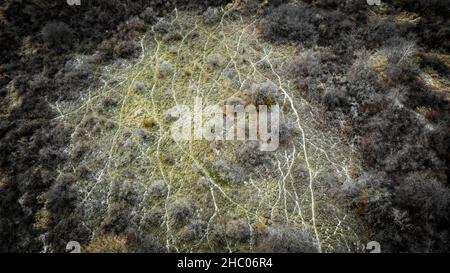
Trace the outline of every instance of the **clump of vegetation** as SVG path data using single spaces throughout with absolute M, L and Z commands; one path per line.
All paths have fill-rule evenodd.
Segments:
M 73 35 L 72 31 L 68 25 L 63 22 L 57 21 L 53 21 L 48 23 L 43 27 L 43 28 L 41 32 L 44 42 L 50 46 L 59 46 L 70 43 Z
M 128 251 L 127 242 L 127 238 L 121 234 L 121 236 L 117 235 L 106 234 L 98 237 L 89 245 L 83 250 L 87 253 L 127 253 Z
M 257 252 L 270 253 L 314 253 L 318 252 L 317 246 L 315 245 L 313 237 L 305 230 L 299 229 L 295 229 L 288 227 L 284 227 L 269 227 L 265 233 L 259 239 L 257 246 Z
M 221 13 L 219 9 L 214 7 L 208 7 L 206 11 L 203 14 L 204 20 L 206 24 L 210 24 L 211 25 L 216 23 L 220 20 L 221 16 Z
M 163 78 L 166 77 L 168 77 L 172 75 L 174 71 L 174 67 L 172 63 L 169 61 L 164 61 L 160 64 L 159 69 L 159 76 Z
M 231 162 L 223 160 L 218 160 L 210 163 L 211 167 L 211 168 L 214 172 L 215 176 L 221 181 L 223 181 L 230 184 L 241 183 L 245 181 L 248 177 L 249 173 L 246 171 L 241 167 Z
M 109 208 L 106 216 L 102 223 L 101 229 L 108 233 L 121 234 L 126 230 L 130 223 L 130 207 L 126 204 L 122 202 L 113 203 Z
M 48 201 L 46 206 L 49 211 L 58 215 L 64 215 L 73 211 L 76 207 L 77 195 L 73 187 L 72 187 L 75 182 L 76 177 L 72 175 L 62 175 L 50 189 L 47 193 L 47 197 Z
M 166 34 L 171 32 L 172 30 L 173 32 L 173 26 L 170 24 L 165 20 L 159 20 L 153 27 L 153 29 L 156 33 L 161 34 Z
M 151 128 L 157 126 L 157 121 L 151 118 L 145 118 L 142 123 L 143 127 L 147 128 Z
M 241 219 L 237 219 L 239 220 L 232 220 L 227 223 L 225 232 L 228 237 L 234 240 L 236 240 L 240 242 L 245 242 L 249 240 L 251 235 L 250 228 L 249 224 L 245 221 Z
M 238 150 L 236 155 L 237 161 L 240 164 L 245 168 L 250 170 L 259 166 L 263 165 L 268 166 L 271 157 L 270 154 L 260 150 L 260 143 L 257 141 L 250 141 L 241 145 L 240 149 Z
M 278 7 L 271 11 L 267 18 L 263 23 L 263 35 L 272 40 L 283 39 L 291 40 L 302 43 L 306 46 L 310 46 L 315 44 L 318 38 L 318 34 L 315 27 L 313 20 L 317 20 L 313 11 L 310 7 L 305 5 L 286 4 Z
M 220 55 L 216 54 L 210 54 L 207 59 L 208 65 L 212 68 L 216 68 L 220 67 L 220 66 L 222 62 Z
M 152 7 L 148 7 L 138 16 L 145 22 L 151 24 L 155 23 L 157 20 L 157 15 L 158 15 Z
M 270 81 L 263 81 L 265 82 L 254 83 L 246 93 L 248 95 L 249 95 L 253 104 L 257 106 L 262 105 L 271 106 L 275 104 L 277 104 L 277 98 L 281 97 L 280 96 L 279 92 L 280 94 L 279 88 L 274 82 Z
M 167 187 L 163 180 L 157 180 L 150 185 L 149 191 L 149 195 L 156 198 L 161 198 L 166 196 L 167 194 Z
M 186 199 L 181 199 L 183 200 L 178 200 L 174 203 L 171 206 L 171 217 L 173 220 L 175 224 L 184 224 L 188 222 L 193 215 L 194 213 L 194 209 L 192 205 L 192 202 Z
M 145 84 L 140 81 L 136 81 L 135 83 L 135 87 L 134 87 L 136 91 L 137 92 L 141 93 L 142 92 L 145 90 Z
M 185 226 L 179 231 L 177 235 L 180 240 L 184 242 L 191 242 L 195 240 L 197 240 L 205 235 L 207 225 L 205 221 L 199 220 L 192 220 Z

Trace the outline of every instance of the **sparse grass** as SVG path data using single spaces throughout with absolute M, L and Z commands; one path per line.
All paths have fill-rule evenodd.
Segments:
M 217 25 L 204 25 L 200 17 L 184 12 L 172 18 L 171 24 L 181 26 L 176 32 L 177 39 L 163 39 L 161 35 L 151 31 L 141 40 L 142 54 L 135 63 L 117 63 L 105 68 L 103 88 L 89 91 L 76 105 L 61 105 L 61 118 L 75 126 L 76 130 L 72 137 L 73 146 L 81 139 L 89 144 L 89 151 L 79 163 L 71 162 L 65 167 L 79 175 L 81 167 L 90 170 L 76 185 L 82 200 L 78 210 L 83 212 L 85 225 L 91 229 L 94 240 L 92 248 L 102 250 L 103 246 L 96 234 L 101 234 L 100 225 L 115 198 L 115 187 L 122 190 L 130 185 L 137 194 L 137 201 L 133 204 L 130 225 L 139 229 L 144 228 L 143 219 L 152 208 L 164 210 L 164 224 L 150 227 L 145 226 L 147 232 L 158 236 L 168 251 L 251 251 L 255 245 L 255 227 L 259 225 L 283 224 L 308 230 L 314 237 L 315 246 L 323 251 L 356 251 L 364 234 L 362 224 L 340 204 L 332 200 L 320 178 L 323 174 L 333 174 L 338 178 L 336 188 L 347 180 L 354 184 L 348 170 L 358 169 L 357 153 L 342 143 L 330 132 L 321 132 L 316 125 L 321 117 L 298 94 L 291 79 L 283 71 L 296 53 L 294 46 L 282 45 L 274 46 L 258 40 L 257 22 L 241 18 L 231 20 L 226 13 Z M 254 83 L 269 80 L 276 84 L 285 107 L 285 117 L 295 123 L 301 134 L 286 147 L 274 153 L 270 163 L 259 172 L 250 169 L 251 178 L 240 184 L 227 183 L 218 179 L 208 163 L 220 160 L 236 162 L 236 154 L 242 143 L 230 142 L 219 143 L 217 148 L 211 147 L 211 142 L 194 140 L 187 142 L 177 142 L 170 137 L 170 123 L 163 117 L 167 110 L 177 105 L 186 105 L 193 109 L 194 97 L 201 96 L 205 105 L 222 105 L 231 97 L 243 97 L 243 93 Z M 207 222 L 206 233 L 194 242 L 186 243 L 177 238 L 177 232 L 183 227 L 172 219 L 171 206 L 181 200 L 188 200 L 194 211 L 189 217 Z M 214 225 L 224 226 L 233 219 L 244 219 L 250 230 L 250 240 L 227 240 L 225 245 L 217 245 L 210 241 L 209 232 Z M 151 198 L 147 191 L 154 180 L 163 180 L 168 189 L 165 198 Z M 107 129 L 101 122 L 87 128 L 85 120 L 93 116 L 95 121 L 106 120 L 116 125 Z M 174 68 L 173 73 L 161 75 L 159 66 L 164 62 L 170 62 Z M 117 106 L 105 111 L 103 102 L 107 97 L 118 100 Z M 207 182 L 207 188 L 202 191 L 194 190 L 195 183 L 203 177 Z M 300 177 L 293 171 L 295 166 L 303 166 L 307 171 L 306 177 Z M 221 58 L 220 64 L 212 66 L 207 60 L 212 53 Z M 136 80 L 147 86 L 143 91 L 135 91 Z M 235 77 L 231 80 L 225 76 L 225 71 L 233 71 Z M 122 246 L 122 239 L 111 239 Z
M 385 79 L 387 78 L 386 73 L 385 73 L 387 69 L 389 64 L 388 62 L 388 58 L 386 54 L 383 50 L 379 50 L 370 56 L 369 62 L 370 64 L 375 70 L 380 78 Z
M 127 244 L 127 238 L 124 236 L 111 235 L 107 234 L 109 235 L 102 235 L 95 239 L 90 245 L 85 248 L 85 252 L 90 253 L 125 253 L 128 251 Z

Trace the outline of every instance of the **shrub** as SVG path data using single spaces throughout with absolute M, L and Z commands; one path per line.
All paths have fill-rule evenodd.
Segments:
M 354 23 L 352 23 L 350 16 L 341 12 L 337 10 L 335 10 L 320 13 L 320 20 L 316 24 L 318 31 L 319 38 L 318 43 L 319 46 L 327 46 L 336 47 L 336 43 L 340 42 L 340 41 L 345 38 L 341 36 L 345 33 L 351 33 L 354 28 Z
M 373 19 L 368 22 L 366 26 L 357 29 L 356 32 L 359 39 L 362 40 L 366 49 L 377 49 L 385 44 L 389 40 L 400 36 L 401 34 L 399 27 L 393 22 L 393 19 L 389 20 L 377 20 Z
M 323 8 L 334 8 L 332 9 L 338 8 L 341 3 L 343 3 L 343 1 L 337 0 L 313 0 L 312 2 L 316 5 Z
M 212 25 L 216 23 L 220 20 L 221 14 L 219 9 L 218 8 L 208 7 L 208 8 L 203 14 L 204 22 L 207 24 Z
M 243 243 L 247 242 L 250 238 L 251 233 L 250 232 L 250 228 L 249 224 L 245 221 L 241 219 L 237 219 L 239 220 L 233 220 L 229 221 L 226 225 L 226 235 L 232 239 L 236 240 Z
M 414 41 L 408 40 L 401 38 L 396 38 L 388 41 L 384 51 L 385 51 L 388 64 L 387 65 L 386 77 L 389 84 L 393 86 L 396 86 L 400 84 L 405 83 L 413 82 L 419 73 L 419 68 L 417 58 L 417 51 L 416 46 Z
M 217 6 L 224 5 L 228 2 L 230 2 L 230 0 L 175 0 L 176 4 L 183 6 L 193 7 L 197 8 L 204 9 L 208 7 L 212 7 Z
M 263 151 L 260 151 L 260 146 L 259 142 L 255 141 L 250 141 L 241 145 L 241 147 L 237 152 L 236 156 L 237 160 L 238 163 L 246 168 L 250 169 L 264 164 L 268 162 L 270 157 L 268 154 Z
M 148 190 L 151 197 L 157 198 L 161 198 L 166 196 L 168 190 L 166 185 L 164 181 L 162 180 L 156 180 L 158 181 L 154 181 L 150 186 Z
M 159 76 L 163 78 L 171 76 L 174 71 L 174 67 L 172 63 L 168 61 L 164 61 L 160 64 L 159 69 Z
M 112 203 L 110 206 L 106 216 L 101 225 L 101 229 L 107 233 L 120 234 L 124 232 L 130 224 L 131 214 L 130 207 L 122 203 Z
M 216 160 L 218 161 L 210 162 L 209 164 L 214 173 L 220 180 L 230 184 L 235 183 L 241 183 L 245 181 L 248 177 L 249 173 L 240 166 L 231 162 L 229 162 L 225 160 Z
M 138 47 L 136 43 L 132 41 L 119 41 L 113 48 L 113 56 L 116 58 L 127 58 L 133 55 L 136 51 Z
M 313 77 L 318 77 L 322 72 L 321 61 L 321 57 L 320 53 L 314 51 L 314 50 L 309 49 L 302 52 L 297 56 L 294 59 L 289 66 L 289 72 L 293 74 L 296 78 Z
M 296 137 L 300 136 L 300 132 L 297 124 L 288 121 L 284 119 L 280 119 L 279 136 L 279 143 L 281 147 L 291 147 L 291 145 L 297 141 Z
M 221 66 L 222 60 L 221 61 L 221 56 L 217 54 L 210 54 L 209 56 L 208 54 L 207 61 L 208 65 L 212 68 L 216 68 L 220 66 Z
M 433 168 L 437 166 L 441 165 L 439 161 L 434 152 L 429 150 L 429 148 L 426 148 L 421 145 L 404 144 L 403 147 L 398 147 L 396 153 L 392 155 L 387 156 L 384 160 L 384 164 L 386 171 L 391 172 L 403 172 L 418 171 Z
M 386 252 L 428 252 L 443 251 L 448 247 L 444 242 L 448 236 L 448 232 L 445 228 L 449 221 L 449 208 L 448 199 L 449 191 L 428 172 L 412 172 L 394 181 L 385 174 L 379 172 L 365 175 L 361 180 L 368 189 L 367 195 L 369 199 L 364 209 L 364 217 L 377 231 L 375 238 L 383 245 Z
M 321 8 L 329 10 L 338 10 L 344 13 L 348 16 L 350 15 L 356 17 L 360 21 L 366 19 L 366 13 L 368 5 L 365 0 L 348 0 L 344 1 L 340 0 L 312 0 L 313 4 Z
M 138 16 L 145 22 L 151 24 L 155 23 L 157 20 L 157 14 L 152 7 L 148 7 Z
M 177 121 L 180 117 L 180 113 L 177 111 L 172 109 L 168 109 L 163 115 L 164 119 L 168 122 L 173 122 Z
M 127 242 L 127 237 L 123 235 L 105 234 L 99 236 L 89 245 L 84 249 L 85 252 L 90 253 L 128 253 Z
M 412 214 L 413 216 L 418 217 L 424 222 L 431 222 L 444 223 L 450 221 L 450 191 L 440 182 L 435 179 L 430 173 L 424 172 L 419 172 L 414 170 L 414 171 L 407 175 L 402 183 L 396 187 L 395 202 L 401 206 L 408 209 Z
M 55 182 L 47 193 L 47 200 L 48 198 L 47 206 L 48 210 L 53 213 L 60 214 L 64 214 L 69 213 L 75 208 L 78 194 L 71 185 L 75 182 L 75 177 L 72 175 L 63 175 Z
M 346 76 L 348 81 L 347 90 L 348 94 L 356 99 L 360 103 L 371 98 L 375 94 L 381 91 L 381 87 L 380 82 L 378 75 L 368 62 L 369 56 L 367 52 L 360 52 L 357 57 L 348 71 Z
M 135 84 L 135 88 L 134 88 L 136 92 L 141 93 L 145 90 L 145 84 L 140 81 L 136 81 Z
M 142 203 L 143 195 L 143 189 L 138 186 L 137 185 L 137 184 L 130 181 L 125 180 L 125 181 L 116 182 L 117 188 L 113 189 L 112 196 L 111 195 L 112 200 L 118 202 L 122 202 L 127 206 L 132 207 L 136 207 L 141 201 Z
M 42 37 L 45 43 L 51 46 L 61 46 L 61 45 L 69 43 L 72 37 L 72 31 L 68 25 L 63 22 L 57 21 L 53 21 L 46 24 L 41 31 Z
M 148 228 L 160 226 L 163 222 L 164 212 L 164 210 L 158 207 L 154 207 L 150 209 L 148 210 L 150 211 L 145 212 L 144 216 L 142 221 L 143 221 L 146 226 Z
M 263 22 L 262 27 L 262 33 L 264 37 L 273 40 L 279 40 L 277 39 L 295 41 L 303 44 L 306 46 L 311 46 L 315 44 L 318 35 L 315 29 L 314 22 L 316 17 L 312 9 L 306 5 L 283 4 L 278 7 L 270 11 Z
M 177 201 L 171 205 L 171 215 L 173 220 L 175 224 L 185 224 L 191 218 L 194 213 L 194 208 L 190 201 L 186 199 L 182 199 Z
M 52 252 L 61 253 L 66 252 L 66 246 L 68 242 L 75 239 L 82 245 L 87 245 L 90 239 L 91 232 L 83 225 L 80 215 L 74 214 L 70 216 L 62 218 L 59 222 L 55 223 L 49 231 L 47 237 L 49 244 L 49 248 Z
M 164 35 L 162 39 L 165 42 L 174 42 L 179 41 L 183 39 L 183 36 L 181 32 L 177 31 L 173 31 Z
M 208 238 L 210 241 L 218 246 L 223 247 L 226 243 L 226 238 L 225 229 L 222 225 L 216 224 L 212 224 L 209 230 L 208 234 Z
M 200 238 L 205 235 L 207 223 L 201 220 L 192 220 L 178 232 L 178 237 L 181 241 L 186 242 L 187 242 Z
M 104 99 L 102 103 L 103 108 L 102 110 L 107 113 L 113 111 L 119 104 L 119 102 L 115 99 L 111 97 L 108 97 Z
M 153 30 L 157 33 L 162 34 L 166 34 L 172 31 L 173 31 L 173 26 L 164 20 L 161 20 L 153 26 Z
M 250 96 L 252 101 L 256 106 L 261 105 L 266 105 L 269 107 L 272 105 L 277 104 L 278 98 L 279 87 L 276 84 L 269 80 L 266 81 L 252 84 L 251 88 L 246 93 Z
M 323 101 L 324 105 L 329 109 L 327 110 L 334 110 L 337 108 L 342 108 L 347 106 L 348 104 L 347 96 L 344 90 L 339 88 L 330 88 L 324 93 L 323 97 Z
M 415 1 L 403 0 L 394 0 L 393 2 L 395 6 L 401 7 L 405 9 L 410 9 L 416 11 L 431 11 L 440 13 L 444 13 L 448 12 L 448 6 L 450 3 L 448 0 L 419 0 Z
M 307 231 L 298 228 L 290 227 L 276 227 L 271 226 L 267 230 L 266 234 L 261 238 L 257 242 L 256 252 L 269 253 L 310 253 L 317 252 L 318 250 L 311 235 Z
M 129 252 L 138 253 L 162 253 L 166 252 L 166 248 L 162 246 L 160 241 L 158 237 L 153 234 L 146 231 L 139 230 L 135 228 L 127 229 L 126 233 L 127 239 L 127 245 Z

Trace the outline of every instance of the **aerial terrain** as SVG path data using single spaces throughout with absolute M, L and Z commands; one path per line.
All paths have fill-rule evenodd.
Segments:
M 450 108 L 450 1 L 377 1 L 355 0 L 151 0 L 98 1 L 4 0 L 0 8 L 0 252 L 68 252 L 68 242 L 76 242 L 83 252 L 286 252 L 367 252 L 367 245 L 374 242 L 385 252 L 448 252 L 450 237 L 450 184 L 449 180 Z M 197 130 L 198 121 L 206 126 L 240 118 L 240 114 L 229 111 L 255 109 L 255 116 L 247 112 L 243 114 L 244 139 L 227 138 L 213 126 Z M 264 110 L 269 111 L 270 138 L 265 136 L 260 123 L 253 139 L 249 129 L 255 117 L 260 121 Z M 193 133 L 184 138 L 175 137 L 176 125 Z

